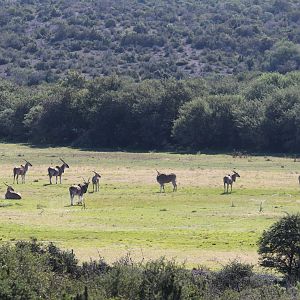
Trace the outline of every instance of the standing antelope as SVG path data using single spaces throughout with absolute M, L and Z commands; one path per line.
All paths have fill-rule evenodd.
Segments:
M 61 185 L 61 177 L 64 172 L 66 168 L 69 168 L 69 166 L 65 161 L 60 158 L 60 159 L 63 163 L 63 165 L 61 166 L 56 166 L 55 168 L 49 167 L 48 170 L 48 174 L 50 182 L 51 185 L 52 183 L 52 177 L 55 176 L 56 178 L 56 185 L 57 183 L 57 177 L 59 177 L 60 179 L 60 183 Z
M 5 199 L 21 199 L 21 194 L 17 192 L 14 191 L 13 187 L 8 185 L 5 183 L 3 183 L 7 186 L 7 190 L 5 194 Z
M 157 172 L 157 181 L 160 185 L 160 192 L 165 191 L 164 186 L 164 184 L 169 183 L 171 182 L 173 185 L 173 192 L 176 191 L 177 191 L 176 176 L 176 174 L 172 173 L 168 175 L 160 173 L 160 172 L 156 170 Z
M 232 186 L 233 182 L 235 182 L 237 177 L 240 177 L 240 175 L 236 172 L 234 170 L 232 175 L 229 174 L 227 175 L 223 178 L 224 186 L 224 192 L 225 194 L 225 189 L 228 194 L 228 188 L 230 184 L 231 190 L 230 192 L 232 192 Z M 227 190 L 226 190 L 225 186 L 227 186 Z
M 79 198 L 79 201 L 76 203 L 83 205 L 85 208 L 84 198 L 83 200 L 83 195 L 87 192 L 90 180 L 90 177 L 86 183 L 85 179 L 83 184 L 73 185 L 69 188 L 70 198 L 71 202 L 71 206 L 73 206 L 74 195 L 75 196 L 76 194 Z
M 96 174 L 92 177 L 93 191 L 94 193 L 94 189 L 96 192 L 99 191 L 99 183 L 101 176 L 100 174 L 94 171 L 92 171 Z
M 14 179 L 13 183 L 15 183 L 15 178 L 17 182 L 18 185 L 18 179 L 19 175 L 21 175 L 22 181 L 22 183 L 25 183 L 25 177 L 27 172 L 30 166 L 31 168 L 32 164 L 26 160 L 25 159 L 26 163 L 25 166 L 21 165 L 20 167 L 15 167 L 13 170 Z

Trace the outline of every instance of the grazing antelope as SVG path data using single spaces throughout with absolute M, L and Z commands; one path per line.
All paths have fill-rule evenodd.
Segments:
M 77 204 L 81 204 L 81 205 L 85 206 L 84 202 L 83 195 L 87 192 L 90 180 L 90 177 L 86 183 L 85 179 L 83 184 L 73 185 L 69 188 L 70 198 L 71 202 L 71 206 L 73 206 L 74 195 L 75 196 L 76 194 L 79 198 L 79 202 L 78 200 Z
M 171 182 L 173 185 L 173 192 L 177 190 L 176 178 L 176 174 L 172 173 L 168 175 L 160 173 L 160 172 L 156 170 L 157 172 L 157 181 L 160 185 L 160 192 L 165 191 L 164 186 L 164 184 L 169 183 Z
M 237 177 L 240 177 L 240 175 L 236 172 L 234 170 L 232 175 L 229 174 L 223 178 L 224 185 L 224 194 L 226 189 L 227 194 L 228 192 L 228 188 L 230 184 L 231 190 L 230 192 L 232 192 L 232 186 L 233 182 L 235 182 Z M 227 186 L 227 190 L 225 187 L 225 186 Z
M 15 167 L 13 170 L 14 179 L 13 183 L 15 183 L 15 178 L 17 182 L 18 185 L 18 178 L 20 174 L 22 181 L 22 183 L 25 183 L 25 177 L 27 172 L 30 166 L 31 168 L 32 166 L 32 164 L 26 160 L 25 159 L 26 163 L 25 166 L 21 165 L 20 167 Z
M 5 183 L 3 183 L 7 186 L 7 190 L 5 194 L 5 199 L 21 199 L 21 194 L 17 192 L 14 191 L 13 187 L 8 185 Z
M 99 191 L 99 183 L 101 176 L 100 174 L 94 171 L 92 171 L 96 174 L 92 177 L 93 191 L 94 193 L 94 189 L 96 192 Z
M 65 161 L 60 158 L 60 159 L 63 163 L 63 165 L 61 166 L 56 166 L 55 168 L 49 167 L 48 170 L 48 174 L 50 182 L 51 185 L 52 183 L 52 177 L 55 176 L 56 178 L 56 185 L 57 183 L 57 177 L 59 177 L 60 179 L 60 183 L 61 185 L 61 177 L 64 172 L 66 168 L 69 168 L 69 166 Z

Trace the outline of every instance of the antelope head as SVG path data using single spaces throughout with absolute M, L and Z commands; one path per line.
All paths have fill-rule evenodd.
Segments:
M 233 171 L 234 174 L 232 175 L 232 179 L 235 183 L 236 180 L 236 177 L 240 177 L 240 176 L 237 172 Z
M 14 191 L 13 187 L 8 185 L 9 184 L 7 184 L 3 182 L 7 187 L 7 191 L 12 192 L 10 191 Z
M 26 160 L 24 159 L 27 165 L 32 167 L 32 164 Z
M 65 168 L 69 168 L 69 166 L 61 157 L 60 159 L 63 163 L 65 167 Z
M 237 176 L 235 177 L 240 177 L 240 176 L 237 172 L 233 170 L 232 172 Z
M 101 178 L 101 175 L 98 173 L 97 172 L 93 171 L 97 177 Z
M 87 184 L 87 186 L 90 182 L 90 177 L 87 182 L 82 176 L 84 183 L 85 184 Z

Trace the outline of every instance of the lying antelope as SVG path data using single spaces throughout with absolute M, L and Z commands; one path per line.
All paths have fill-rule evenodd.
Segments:
M 100 174 L 94 171 L 92 171 L 96 174 L 92 177 L 93 191 L 94 193 L 94 189 L 96 192 L 99 191 L 99 184 L 101 176 Z
M 71 202 L 71 206 L 73 206 L 73 201 L 76 194 L 79 198 L 79 202 L 78 200 L 77 204 L 81 204 L 81 205 L 85 206 L 84 201 L 83 195 L 87 192 L 90 180 L 89 178 L 87 182 L 86 183 L 85 179 L 83 184 L 73 185 L 69 188 L 70 198 Z
M 56 166 L 55 168 L 49 167 L 48 170 L 48 174 L 50 182 L 51 185 L 52 183 L 52 177 L 55 176 L 56 178 L 56 185 L 57 183 L 57 177 L 59 177 L 60 179 L 60 183 L 61 185 L 61 177 L 64 172 L 66 168 L 69 168 L 69 166 L 65 161 L 60 158 L 60 159 L 63 163 L 63 165 L 61 166 Z
M 5 183 L 3 183 L 7 186 L 7 190 L 5 194 L 5 199 L 21 199 L 21 194 L 17 192 L 14 191 L 13 187 L 8 185 Z
M 236 172 L 234 170 L 232 175 L 229 174 L 223 178 L 224 188 L 224 194 L 226 189 L 227 194 L 228 192 L 228 188 L 230 184 L 231 190 L 230 192 L 232 192 L 232 186 L 233 182 L 235 182 L 237 177 L 240 177 L 240 175 Z M 227 189 L 224 187 L 227 186 Z
M 173 192 L 177 190 L 176 178 L 176 174 L 172 173 L 168 175 L 160 173 L 160 172 L 156 170 L 157 172 L 157 181 L 160 185 L 160 192 L 165 191 L 164 186 L 164 184 L 169 183 L 171 182 L 173 185 Z
M 27 172 L 30 166 L 31 168 L 32 166 L 32 164 L 26 160 L 25 159 L 26 163 L 25 166 L 21 165 L 20 167 L 15 167 L 13 170 L 14 179 L 13 183 L 15 183 L 15 178 L 17 182 L 18 185 L 18 179 L 19 175 L 20 175 L 22 179 L 22 183 L 25 183 L 25 177 Z

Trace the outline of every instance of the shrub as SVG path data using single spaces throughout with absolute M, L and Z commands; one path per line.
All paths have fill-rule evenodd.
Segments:
M 269 71 L 279 71 L 280 73 L 284 73 L 295 70 L 299 70 L 300 62 L 300 51 L 299 46 L 291 42 L 280 42 L 275 44 L 271 50 L 266 53 L 267 58 L 267 62 L 266 69 Z
M 253 268 L 253 266 L 248 264 L 244 264 L 235 260 L 231 262 L 227 265 L 219 272 L 216 275 L 216 276 L 215 280 L 216 284 L 220 290 L 224 290 L 229 289 L 240 292 L 243 289 L 249 285 L 251 277 L 254 275 Z
M 269 230 L 263 232 L 262 236 L 259 241 L 259 248 L 258 252 L 261 256 L 260 259 L 260 263 L 262 266 L 274 269 L 285 275 L 290 282 L 294 282 L 300 279 L 300 214 L 295 214 L 284 217 L 274 224 L 273 224 Z
M 105 23 L 105 27 L 107 28 L 111 28 L 116 26 L 116 23 L 114 19 L 108 19 Z

